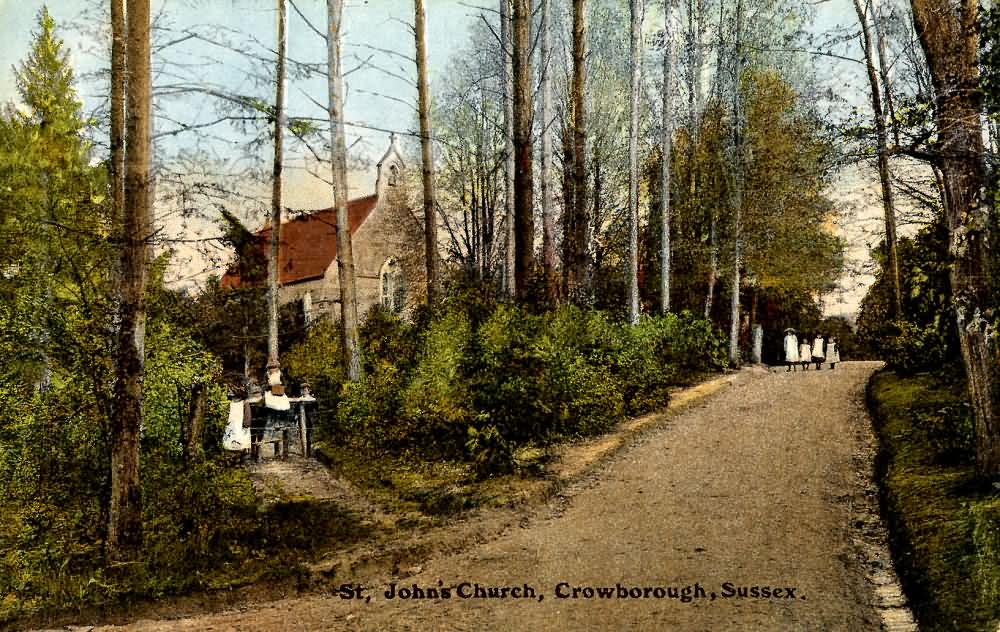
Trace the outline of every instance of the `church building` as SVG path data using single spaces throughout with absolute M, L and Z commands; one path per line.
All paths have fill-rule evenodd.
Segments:
M 374 305 L 380 304 L 403 316 L 409 307 L 423 298 L 425 277 L 422 217 L 417 215 L 405 176 L 405 165 L 394 134 L 389 147 L 377 165 L 377 176 L 374 194 L 348 201 L 348 212 L 354 262 L 359 319 Z M 300 300 L 306 322 L 340 318 L 340 292 L 336 236 L 336 208 L 303 212 L 292 219 L 282 222 L 279 239 L 279 306 Z M 239 271 L 232 268 L 221 279 L 222 288 L 235 288 L 263 285 L 264 279 L 249 281 L 240 277 Z M 256 233 L 259 246 L 266 255 L 270 248 L 271 229 L 267 227 Z

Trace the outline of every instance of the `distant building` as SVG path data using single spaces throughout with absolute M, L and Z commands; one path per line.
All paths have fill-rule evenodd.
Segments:
M 405 166 L 394 134 L 389 147 L 377 165 L 375 194 L 348 201 L 348 211 L 355 271 L 359 319 L 375 304 L 380 304 L 401 315 L 424 294 L 424 272 L 422 217 L 416 216 L 405 173 Z M 322 319 L 340 319 L 340 292 L 336 236 L 336 208 L 302 212 L 298 217 L 281 223 L 279 250 L 279 305 L 301 300 L 303 314 L 307 323 Z M 258 287 L 264 285 L 266 278 L 241 279 L 239 271 L 231 267 L 220 280 L 223 288 Z M 266 227 L 255 234 L 265 255 L 270 250 L 271 227 Z

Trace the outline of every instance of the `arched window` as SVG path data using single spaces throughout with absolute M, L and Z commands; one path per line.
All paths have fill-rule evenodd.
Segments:
M 391 164 L 389 168 L 388 186 L 396 186 L 397 182 L 399 170 L 397 165 Z
M 380 281 L 380 301 L 382 306 L 397 314 L 404 309 L 406 298 L 406 285 L 402 269 L 395 257 L 389 257 L 382 266 L 379 277 Z
M 306 326 L 311 325 L 313 320 L 313 312 L 312 291 L 306 291 L 302 298 L 302 306 L 304 319 Z

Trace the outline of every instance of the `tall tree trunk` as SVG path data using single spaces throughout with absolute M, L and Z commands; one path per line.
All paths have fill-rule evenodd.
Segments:
M 119 231 L 123 215 L 124 200 L 125 146 L 125 118 L 126 64 L 125 38 L 126 22 L 124 0 L 111 0 L 110 6 L 112 34 L 111 51 L 110 139 L 110 168 L 112 215 L 112 231 Z
M 512 299 L 515 295 L 515 243 L 514 200 L 515 196 L 514 115 L 512 72 L 511 0 L 500 0 L 501 27 L 500 31 L 502 63 L 501 68 L 501 86 L 504 111 L 503 122 L 505 145 L 504 179 L 505 223 L 506 221 L 504 271 L 503 278 L 506 295 Z
M 704 318 L 709 320 L 713 308 L 715 287 L 719 277 L 718 262 L 719 243 L 718 238 L 718 228 L 719 210 L 713 206 L 709 209 L 709 266 L 704 313 Z M 723 74 L 724 29 L 720 27 L 724 22 L 725 3 L 719 2 L 719 11 L 718 48 L 716 75 L 717 97 L 721 103 L 722 97 L 720 88 Z M 689 34 L 693 52 L 695 33 L 699 33 L 697 45 L 701 46 L 700 36 L 702 20 L 703 6 L 699 2 L 699 9 L 697 23 L 699 28 L 695 29 L 695 18 L 689 15 Z M 689 193 L 691 200 L 695 198 L 696 169 L 692 169 Z M 695 92 L 693 85 L 688 99 L 694 104 Z M 692 142 L 690 164 L 694 165 L 694 146 Z M 692 57 L 700 64 L 701 56 L 692 52 Z M 698 126 L 692 130 L 692 134 L 698 133 Z M 689 6 L 693 6 L 693 0 L 689 0 Z M 700 65 L 697 72 L 700 74 Z
M 436 271 L 437 266 L 436 203 L 435 195 L 430 118 L 430 96 L 427 73 L 425 22 L 424 0 L 414 0 L 415 28 L 416 59 L 418 82 L 418 104 L 422 157 L 422 173 L 426 270 L 426 287 L 428 304 L 434 305 L 436 299 L 437 276 Z
M 989 248 L 994 219 L 991 198 L 986 192 L 987 180 L 982 131 L 978 60 L 978 3 L 974 0 L 962 0 L 956 3 L 942 3 L 936 0 L 911 0 L 915 29 L 926 56 L 935 93 L 939 159 L 946 197 L 945 207 L 949 230 L 949 252 L 952 259 L 950 275 L 953 300 L 963 361 L 967 375 L 976 431 L 976 470 L 984 478 L 997 478 L 1000 474 L 1000 378 L 998 374 L 998 352 L 994 324 L 988 320 L 996 307 L 993 280 L 994 260 Z
M 877 141 L 878 167 L 882 195 L 886 241 L 888 252 L 888 267 L 893 290 L 893 313 L 896 318 L 902 318 L 902 305 L 893 194 L 888 159 L 887 127 L 882 102 L 882 95 L 876 68 L 869 18 L 867 12 L 862 6 L 860 0 L 854 0 L 854 4 L 861 28 L 861 40 L 870 87 L 870 96 L 875 122 Z
M 521 300 L 527 299 L 529 291 L 528 282 L 534 267 L 533 154 L 532 130 L 533 126 L 533 106 L 530 67 L 530 48 L 531 0 L 514 0 L 512 25 L 513 37 L 513 100 L 514 116 L 513 121 L 515 166 L 514 179 L 515 276 L 515 297 Z
M 561 224 L 563 229 L 561 294 L 563 299 L 569 301 L 573 300 L 569 290 L 572 265 L 570 255 L 572 251 L 570 236 L 576 201 L 575 188 L 575 158 L 574 154 L 573 103 L 570 97 L 565 105 L 564 122 L 561 132 L 561 149 L 563 170 L 562 175 L 562 217 Z
M 714 292 L 718 277 L 718 210 L 713 207 L 710 209 L 709 244 L 709 269 L 708 273 L 704 312 L 704 319 L 710 319 L 714 303 Z
M 899 127 L 895 111 L 891 88 L 892 84 L 890 66 L 887 53 L 887 42 L 885 19 L 882 13 L 882 0 L 874 0 L 877 5 L 875 20 L 875 32 L 878 44 L 877 46 L 878 52 L 880 75 L 883 88 L 883 93 L 889 125 L 892 132 L 895 146 L 900 146 Z
M 638 204 L 639 181 L 638 148 L 639 122 L 639 101 L 641 93 L 641 54 L 643 10 L 643 0 L 630 0 L 631 27 L 630 32 L 630 57 L 631 75 L 629 149 L 629 247 L 627 285 L 628 315 L 630 323 L 637 324 L 640 316 L 638 278 L 638 225 L 639 221 Z
M 277 36 L 276 91 L 275 95 L 273 136 L 274 140 L 271 211 L 270 219 L 271 233 L 268 267 L 268 290 L 267 294 L 268 316 L 268 368 L 279 368 L 278 295 L 280 283 L 279 270 L 279 250 L 282 207 L 283 132 L 285 125 L 285 93 L 287 42 L 287 13 L 286 0 L 277 0 L 278 15 Z
M 128 79 L 126 96 L 127 128 L 124 204 L 123 210 L 122 285 L 119 319 L 120 325 L 115 358 L 114 409 L 110 430 L 111 452 L 111 500 L 107 546 L 108 557 L 112 560 L 129 560 L 136 556 L 142 541 L 140 472 L 139 467 L 139 438 L 142 421 L 142 391 L 144 366 L 145 301 L 144 296 L 147 279 L 148 240 L 152 232 L 151 181 L 151 118 L 150 17 L 149 0 L 127 0 L 127 40 L 126 67 Z
M 586 161 L 586 143 L 587 139 L 585 98 L 586 78 L 586 0 L 573 0 L 572 32 L 573 46 L 573 72 L 571 86 L 573 149 L 573 202 L 567 201 L 564 215 L 563 262 L 567 296 L 572 303 L 583 304 L 588 297 L 587 265 L 588 261 L 587 236 L 588 225 L 586 208 L 588 203 Z
M 192 462 L 200 462 L 204 457 L 203 444 L 203 427 L 206 395 L 204 382 L 197 381 L 191 385 L 189 404 L 187 413 L 184 449 L 186 459 Z
M 338 271 L 340 290 L 342 335 L 348 379 L 354 381 L 360 378 L 360 359 L 359 352 L 357 302 L 351 232 L 347 207 L 347 174 L 344 114 L 344 96 L 341 50 L 341 35 L 343 0 L 327 0 L 328 14 L 328 93 L 331 134 L 333 189 L 336 212 L 336 232 Z
M 744 169 L 743 143 L 744 129 L 741 82 L 742 68 L 742 0 L 737 0 L 736 9 L 736 25 L 734 59 L 733 114 L 733 141 L 735 161 L 734 170 L 734 188 L 731 201 L 734 215 L 734 258 L 731 294 L 730 317 L 729 363 L 734 369 L 740 365 L 740 300 L 742 253 L 741 216 L 742 208 Z
M 552 86 L 551 0 L 542 0 L 541 35 L 541 82 L 542 118 L 541 141 L 541 174 L 542 228 L 542 259 L 547 298 L 550 304 L 554 303 L 558 294 L 555 272 L 554 216 L 552 171 L 553 151 L 552 128 L 554 117 Z
M 661 268 L 660 307 L 663 314 L 670 313 L 671 269 L 671 188 L 671 174 L 673 119 L 673 39 L 671 25 L 673 0 L 664 0 L 664 34 L 661 151 L 662 160 L 661 167 L 661 250 L 660 254 Z

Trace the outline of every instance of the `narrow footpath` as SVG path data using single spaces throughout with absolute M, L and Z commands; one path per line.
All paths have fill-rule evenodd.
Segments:
M 720 391 L 655 425 L 617 455 L 496 539 L 356 589 L 248 605 L 245 609 L 176 620 L 140 621 L 121 629 L 140 631 L 193 630 L 349 630 L 386 631 L 633 630 L 807 632 L 913 630 L 905 608 L 880 608 L 899 605 L 883 544 L 884 532 L 874 512 L 877 503 L 870 475 L 872 439 L 864 404 L 864 385 L 878 363 L 844 362 L 834 370 L 798 372 L 752 369 L 737 372 Z

